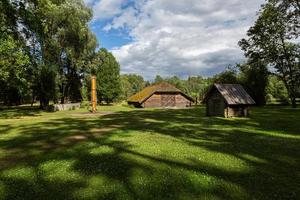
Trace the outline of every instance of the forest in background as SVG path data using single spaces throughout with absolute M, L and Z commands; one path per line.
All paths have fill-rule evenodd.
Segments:
M 240 40 L 239 45 L 246 55 L 246 61 L 229 68 L 221 73 L 209 78 L 200 76 L 189 77 L 186 81 L 175 76 L 171 77 L 160 77 L 158 74 L 153 82 L 145 81 L 142 76 L 133 74 L 120 75 L 120 66 L 115 57 L 110 52 L 103 48 L 98 49 L 99 45 L 95 36 L 91 31 L 88 25 L 93 15 L 92 10 L 84 5 L 83 0 L 1 0 L 0 6 L 0 103 L 4 105 L 16 105 L 39 102 L 41 109 L 46 109 L 50 103 L 62 103 L 88 101 L 90 93 L 90 75 L 97 75 L 97 95 L 99 103 L 110 103 L 123 101 L 133 94 L 150 85 L 164 81 L 171 83 L 195 99 L 199 103 L 212 83 L 238 83 L 243 85 L 259 106 L 274 102 L 276 100 L 285 104 L 289 103 L 296 108 L 300 87 L 300 47 L 299 43 L 300 27 L 300 3 L 296 0 L 267 0 L 258 13 L 258 18 L 253 26 L 248 30 L 246 38 Z

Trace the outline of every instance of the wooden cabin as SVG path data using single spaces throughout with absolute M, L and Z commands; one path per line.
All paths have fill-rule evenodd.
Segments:
M 211 88 L 206 95 L 204 99 L 204 103 L 206 103 L 206 112 L 207 116 L 223 116 L 227 118 L 236 117 L 247 117 L 249 114 L 249 110 L 250 106 L 255 104 L 255 102 L 242 86 L 238 84 L 214 84 Z
M 132 96 L 128 99 L 128 104 L 130 105 L 134 105 L 135 107 L 150 108 L 180 108 L 191 107 L 191 106 L 194 101 L 193 99 L 174 86 L 165 82 L 158 84 L 147 87 L 141 91 L 136 94 Z

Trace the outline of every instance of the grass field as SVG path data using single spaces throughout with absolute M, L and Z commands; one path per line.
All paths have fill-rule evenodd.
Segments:
M 181 110 L 139 110 L 118 106 L 98 108 L 102 111 L 95 115 L 90 114 L 86 110 L 45 113 L 35 109 L 24 108 L 0 111 L 0 199 L 16 200 L 21 199 L 131 199 L 257 199 L 300 199 L 300 109 L 292 109 L 284 107 L 253 108 L 250 118 L 225 119 L 216 117 L 205 117 L 205 107 Z

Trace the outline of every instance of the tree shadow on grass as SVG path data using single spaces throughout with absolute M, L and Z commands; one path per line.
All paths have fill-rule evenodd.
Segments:
M 300 143 L 296 126 L 290 125 L 290 129 L 282 130 L 283 125 L 276 123 L 271 126 L 272 120 L 277 121 L 277 115 L 291 115 L 289 123 L 296 123 L 299 113 L 293 114 L 288 111 L 261 112 L 257 117 L 253 112 L 253 118 L 232 120 L 228 119 L 203 117 L 205 111 L 201 108 L 188 110 L 164 110 L 121 112 L 92 119 L 68 118 L 56 119 L 27 126 L 19 127 L 21 134 L 16 137 L 0 141 L 0 149 L 6 152 L 6 156 L 0 158 L 0 162 L 5 164 L 0 166 L 0 191 L 6 199 L 135 199 L 297 199 L 300 194 L 300 153 L 299 149 Z M 173 138 L 199 152 L 203 150 L 209 152 L 216 163 L 208 160 L 201 160 L 198 155 L 191 155 L 185 159 L 181 158 L 176 159 L 168 155 L 140 151 L 130 142 L 130 135 L 131 130 L 136 134 L 156 134 Z M 277 131 L 281 134 L 264 134 L 260 131 Z M 241 167 L 230 162 L 242 163 Z M 123 135 L 129 139 L 122 139 Z M 164 146 L 158 146 L 159 150 Z M 57 170 L 58 176 L 55 176 Z
M 18 107 L 6 108 L 0 108 L 0 119 L 16 119 L 24 117 L 31 117 L 40 116 L 41 111 L 38 106 L 30 107 L 32 106 L 16 106 Z

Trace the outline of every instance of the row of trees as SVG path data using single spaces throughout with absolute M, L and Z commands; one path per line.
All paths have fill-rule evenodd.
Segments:
M 7 105 L 17 105 L 26 102 L 40 101 L 41 108 L 46 108 L 50 101 L 64 103 L 67 101 L 80 101 L 84 96 L 82 89 L 83 81 L 92 73 L 97 74 L 100 88 L 98 92 L 100 100 L 112 101 L 119 91 L 115 91 L 108 94 L 104 92 L 111 91 L 104 87 L 103 82 L 112 84 L 118 87 L 119 81 L 119 65 L 111 54 L 104 49 L 96 50 L 98 45 L 96 38 L 89 28 L 88 24 L 92 17 L 92 10 L 86 7 L 83 0 L 1 0 L 0 5 L 0 101 Z M 110 87 L 106 83 L 106 87 Z
M 186 79 L 181 79 L 176 76 L 164 78 L 158 75 L 155 78 L 151 83 L 143 79 L 143 77 L 135 74 L 129 74 L 121 75 L 121 80 L 122 92 L 118 100 L 120 101 L 125 100 L 132 95 L 146 87 L 152 84 L 157 84 L 163 82 L 167 82 L 175 86 L 193 98 L 199 105 L 213 83 L 242 84 L 260 107 L 268 103 L 273 103 L 275 100 L 285 104 L 289 104 L 289 97 L 283 82 L 275 75 L 268 73 L 266 65 L 260 65 L 249 63 L 244 63 L 227 69 L 227 70 L 212 77 L 207 78 L 200 76 L 189 77 Z M 299 93 L 298 97 L 300 97 Z

